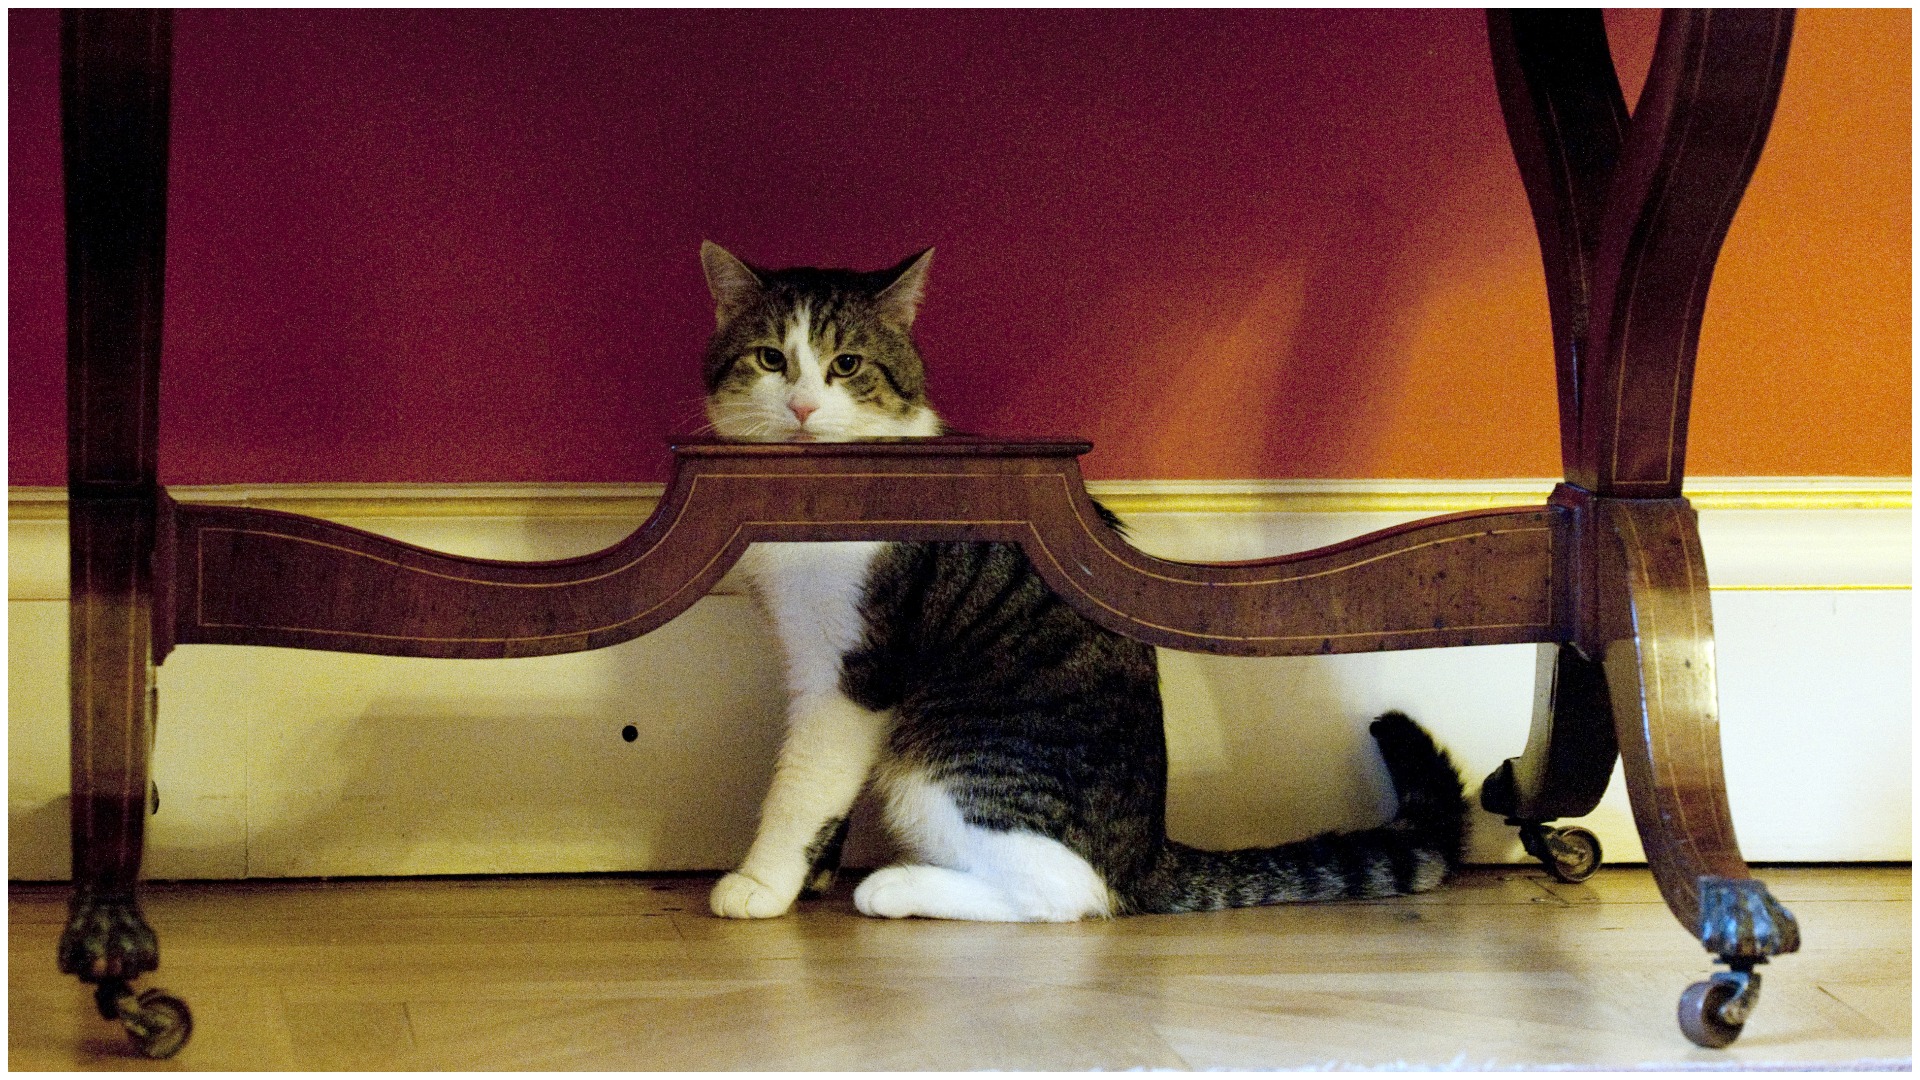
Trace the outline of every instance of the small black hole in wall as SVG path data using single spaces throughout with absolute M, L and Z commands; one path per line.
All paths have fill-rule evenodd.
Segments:
M 638 733 L 637 728 L 633 725 L 626 725 L 621 732 L 621 736 L 623 740 L 630 743 L 636 741 L 638 737 Z

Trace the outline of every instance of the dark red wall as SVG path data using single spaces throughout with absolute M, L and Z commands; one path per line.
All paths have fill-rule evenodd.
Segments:
M 326 12 L 188 10 L 177 16 L 162 451 L 164 482 L 661 480 L 663 436 L 698 426 L 697 358 L 712 319 L 695 252 L 704 237 L 764 264 L 885 265 L 929 243 L 939 248 L 920 333 L 937 403 L 957 425 L 982 432 L 1084 434 L 1099 442 L 1093 476 L 1544 476 L 1558 471 L 1544 300 L 1526 205 L 1503 139 L 1479 11 Z M 65 473 L 56 13 L 10 11 L 9 465 L 12 484 L 58 484 Z M 1651 15 L 1615 20 L 1617 51 L 1645 66 Z M 1906 471 L 1826 466 L 1814 459 L 1756 463 L 1760 472 Z M 1703 352 L 1702 393 L 1716 386 Z

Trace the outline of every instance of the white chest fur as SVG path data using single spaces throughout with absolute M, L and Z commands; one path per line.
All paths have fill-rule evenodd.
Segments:
M 764 543 L 752 545 L 739 562 L 772 619 L 785 655 L 789 693 L 797 700 L 837 688 L 842 656 L 859 644 L 865 628 L 858 609 L 873 562 L 884 544 L 880 542 L 826 542 L 818 543 Z

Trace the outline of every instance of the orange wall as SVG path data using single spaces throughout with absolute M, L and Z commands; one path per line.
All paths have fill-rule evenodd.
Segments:
M 1262 281 L 1240 283 L 1235 307 L 1187 306 L 1176 329 L 1136 345 L 1126 365 L 1142 375 L 1129 380 L 1136 411 L 1102 411 L 1089 431 L 1140 447 L 1128 476 L 1233 476 L 1478 477 L 1557 474 L 1559 465 L 1548 325 L 1538 251 L 1511 160 L 1482 151 L 1433 195 L 1438 227 L 1411 230 L 1373 281 L 1348 276 L 1361 261 L 1337 250 L 1304 267 L 1275 262 Z M 1695 475 L 1911 475 L 1911 11 L 1810 9 L 1799 12 L 1790 64 L 1767 148 L 1723 249 L 1702 328 L 1687 469 Z M 1245 391 L 1287 399 L 1315 399 L 1331 385 L 1369 396 L 1366 410 L 1340 410 L 1318 430 L 1305 468 L 1271 455 L 1265 430 L 1242 419 Z M 1609 11 L 1609 36 L 1630 106 L 1637 99 L 1658 30 L 1657 10 Z M 1304 282 L 1322 272 L 1341 277 L 1322 297 L 1327 309 L 1366 298 L 1386 310 L 1328 317 L 1303 298 Z M 1167 384 L 1147 375 L 1167 355 L 1185 356 L 1193 374 Z M 1319 419 L 1270 402 L 1254 411 L 1283 425 Z M 1370 386 L 1351 386 L 1316 360 L 1333 357 Z M 1161 409 L 1179 422 L 1128 435 Z
M 1798 14 L 1795 42 L 1770 142 L 1725 245 L 1703 329 L 1690 440 L 1693 472 L 1735 475 L 1772 473 L 1776 462 L 1793 461 L 1801 474 L 1910 475 L 1912 402 L 1912 11 L 1805 9 Z
M 697 357 L 711 318 L 694 251 L 707 236 L 756 261 L 879 267 L 931 242 L 939 249 L 920 331 L 937 405 L 968 431 L 1091 436 L 1093 477 L 1475 477 L 1555 475 L 1558 457 L 1544 287 L 1524 195 L 1504 140 L 1478 11 L 994 12 L 192 12 L 178 15 L 162 451 L 164 482 L 648 480 L 665 476 L 661 437 L 697 424 Z M 1688 464 L 1694 475 L 1909 474 L 1911 455 L 1911 13 L 1804 10 L 1769 146 L 1728 239 L 1705 317 Z M 10 11 L 9 458 L 11 483 L 62 482 L 64 389 L 55 15 Z M 1608 23 L 1631 102 L 1650 56 L 1657 12 L 1616 11 Z

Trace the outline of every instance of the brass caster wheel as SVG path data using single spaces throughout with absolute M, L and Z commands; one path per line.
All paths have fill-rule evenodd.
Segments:
M 1727 983 L 1715 980 L 1692 983 L 1681 996 L 1678 1006 L 1678 1021 L 1682 1032 L 1690 1042 L 1706 1048 L 1717 1049 L 1731 1045 L 1742 1032 L 1744 1024 L 1728 1023 L 1722 1016 L 1723 1009 L 1739 992 Z
M 1602 865 L 1602 850 L 1597 835 L 1586 829 L 1575 825 L 1552 830 L 1545 839 L 1549 857 L 1545 862 L 1546 869 L 1558 880 L 1567 883 L 1579 883 L 1591 877 Z
M 104 1017 L 120 1020 L 134 1046 L 143 1056 L 158 1060 L 170 1058 L 179 1052 L 189 1040 L 193 1029 L 192 1015 L 186 1003 L 157 989 L 150 989 L 136 994 L 123 983 L 108 982 L 96 988 L 96 1004 Z
M 185 1002 L 157 990 L 148 990 L 139 995 L 137 1016 L 122 1021 L 135 1045 L 144 1056 L 155 1059 L 172 1058 L 190 1039 L 193 1027 L 192 1015 Z
M 1715 973 L 1709 980 L 1692 983 L 1683 994 L 1678 1004 L 1678 1018 L 1683 1034 L 1696 1045 L 1715 1049 L 1727 1047 L 1738 1038 L 1758 1001 L 1761 979 L 1753 968 L 1761 959 L 1721 957 L 1733 966 L 1733 970 Z
M 1571 884 L 1587 880 L 1599 869 L 1603 860 L 1602 847 L 1596 835 L 1583 827 L 1573 826 L 1555 828 L 1539 823 L 1520 822 L 1520 838 L 1527 853 L 1542 863 L 1546 870 L 1559 881 Z

